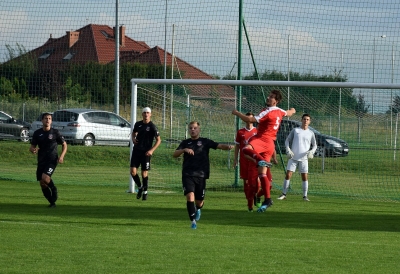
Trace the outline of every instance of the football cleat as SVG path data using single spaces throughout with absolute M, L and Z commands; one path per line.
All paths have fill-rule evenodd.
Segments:
M 256 194 L 254 197 L 254 204 L 257 208 L 261 207 L 261 199 L 259 196 L 258 198 Z
M 199 221 L 201 216 L 201 209 L 199 209 L 196 211 L 195 220 L 198 221 Z
M 269 199 L 269 201 L 264 201 L 262 205 L 257 211 L 257 212 L 261 213 L 266 211 L 269 206 L 270 208 L 273 204 L 272 200 Z
M 286 195 L 285 194 L 281 194 L 277 199 L 279 200 L 283 200 L 286 199 Z
M 304 195 L 303 200 L 309 202 L 310 201 L 306 195 L 305 197 Z
M 269 162 L 263 161 L 265 160 L 262 160 L 258 162 L 258 166 L 265 167 L 272 167 L 272 164 Z
M 147 194 L 148 196 L 147 192 L 146 190 L 146 192 L 142 194 L 142 198 L 143 202 L 145 200 L 147 200 Z
M 137 194 L 136 198 L 139 199 L 142 197 L 143 189 L 144 188 L 139 188 Z
M 194 229 L 198 228 L 197 227 L 197 226 L 196 222 L 192 222 L 191 224 L 191 228 Z

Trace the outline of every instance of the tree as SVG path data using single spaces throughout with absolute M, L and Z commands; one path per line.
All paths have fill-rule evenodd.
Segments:
M 357 104 L 355 110 L 355 112 L 357 117 L 361 118 L 368 112 L 370 105 L 366 105 L 365 99 L 363 94 L 362 96 L 360 92 L 359 95 L 357 97 Z
M 389 105 L 389 111 L 388 109 L 387 114 L 396 114 L 400 112 L 400 96 L 398 95 L 397 95 L 393 98 L 393 102 L 392 100 L 390 107 Z

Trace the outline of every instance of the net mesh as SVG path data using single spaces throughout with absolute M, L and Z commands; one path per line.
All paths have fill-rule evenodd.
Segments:
M 398 1 L 393 0 L 373 1 L 288 1 L 282 2 L 256 1 L 144 1 L 75 1 L 5 1 L 0 3 L 0 110 L 11 116 L 1 116 L 1 126 L 17 119 L 31 124 L 42 112 L 70 108 L 87 108 L 118 112 L 120 116 L 130 121 L 131 105 L 131 78 L 227 79 L 373 83 L 398 83 L 399 68 Z M 338 195 L 399 200 L 399 165 L 397 157 L 398 115 L 400 108 L 400 94 L 398 89 L 346 88 L 281 87 L 284 98 L 279 107 L 286 109 L 294 106 L 299 114 L 292 119 L 299 120 L 302 113 L 307 112 L 313 117 L 312 126 L 322 133 L 343 139 L 349 144 L 350 151 L 347 157 L 325 158 L 319 157 L 310 162 L 310 194 Z M 197 120 L 201 122 L 204 136 L 219 142 L 232 143 L 237 126 L 229 110 L 239 106 L 243 112 L 259 113 L 272 86 L 244 86 L 239 89 L 243 97 L 237 98 L 238 86 L 164 86 L 155 84 L 138 86 L 138 107 L 150 106 L 154 111 L 152 118 L 161 131 L 163 143 L 154 157 L 151 184 L 158 189 L 180 189 L 180 159 L 172 159 L 171 154 L 181 140 L 187 137 L 186 129 L 188 121 Z M 79 146 L 70 149 L 83 158 L 72 165 L 57 169 L 57 175 L 63 183 L 93 183 L 126 185 L 129 161 L 129 149 L 125 147 L 102 147 L 112 163 L 89 156 L 98 148 Z M 232 167 L 233 152 L 211 152 L 213 170 L 209 190 L 235 190 L 235 172 Z M 34 161 L 26 172 L 16 172 L 12 154 L 0 149 L 1 179 L 33 180 Z M 119 106 L 115 105 L 116 94 L 115 41 L 119 39 Z M 0 138 L 26 140 L 21 130 L 13 131 L 8 127 L 0 126 L 2 130 Z M 274 167 L 274 186 L 279 191 L 283 177 L 284 164 Z M 301 193 L 300 176 L 294 176 L 291 192 Z M 9 142 L 0 142 L 0 146 L 9 147 Z

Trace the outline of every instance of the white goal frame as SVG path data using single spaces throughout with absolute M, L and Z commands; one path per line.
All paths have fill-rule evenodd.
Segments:
M 400 83 L 366 83 L 344 82 L 322 82 L 300 81 L 270 81 L 248 80 L 213 80 L 191 79 L 154 79 L 134 78 L 130 80 L 132 85 L 131 96 L 131 125 L 132 129 L 137 120 L 137 85 L 141 84 L 186 85 L 216 85 L 239 86 L 268 86 L 291 87 L 323 87 L 346 88 L 381 89 L 400 89 Z M 134 183 L 132 178 L 130 175 L 129 192 L 134 193 L 135 191 Z M 130 144 L 130 157 L 132 156 L 133 144 L 131 139 Z

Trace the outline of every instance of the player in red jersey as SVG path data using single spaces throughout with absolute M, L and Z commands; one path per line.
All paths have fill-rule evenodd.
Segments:
M 258 165 L 258 174 L 261 184 L 262 191 L 265 199 L 258 211 L 259 212 L 263 212 L 273 204 L 270 195 L 271 180 L 267 175 L 267 171 L 271 166 L 270 160 L 275 151 L 275 147 L 274 143 L 282 118 L 286 116 L 290 117 L 296 112 L 294 108 L 286 111 L 278 107 L 277 104 L 282 100 L 282 96 L 280 90 L 272 90 L 266 100 L 266 106 L 256 117 L 250 117 L 235 110 L 232 111 L 232 114 L 238 117 L 245 122 L 258 122 L 257 134 L 250 139 L 248 144 L 243 149 L 244 155 Z
M 238 130 L 236 135 L 235 142 L 234 167 L 236 167 L 240 164 L 239 168 L 240 172 L 240 178 L 243 179 L 243 184 L 245 196 L 247 200 L 248 211 L 252 213 L 253 209 L 254 197 L 260 187 L 258 177 L 257 167 L 255 163 L 244 156 L 242 149 L 248 144 L 248 140 L 257 133 L 257 129 L 252 122 L 246 122 L 246 126 Z M 254 117 L 254 113 L 248 112 L 245 116 Z

